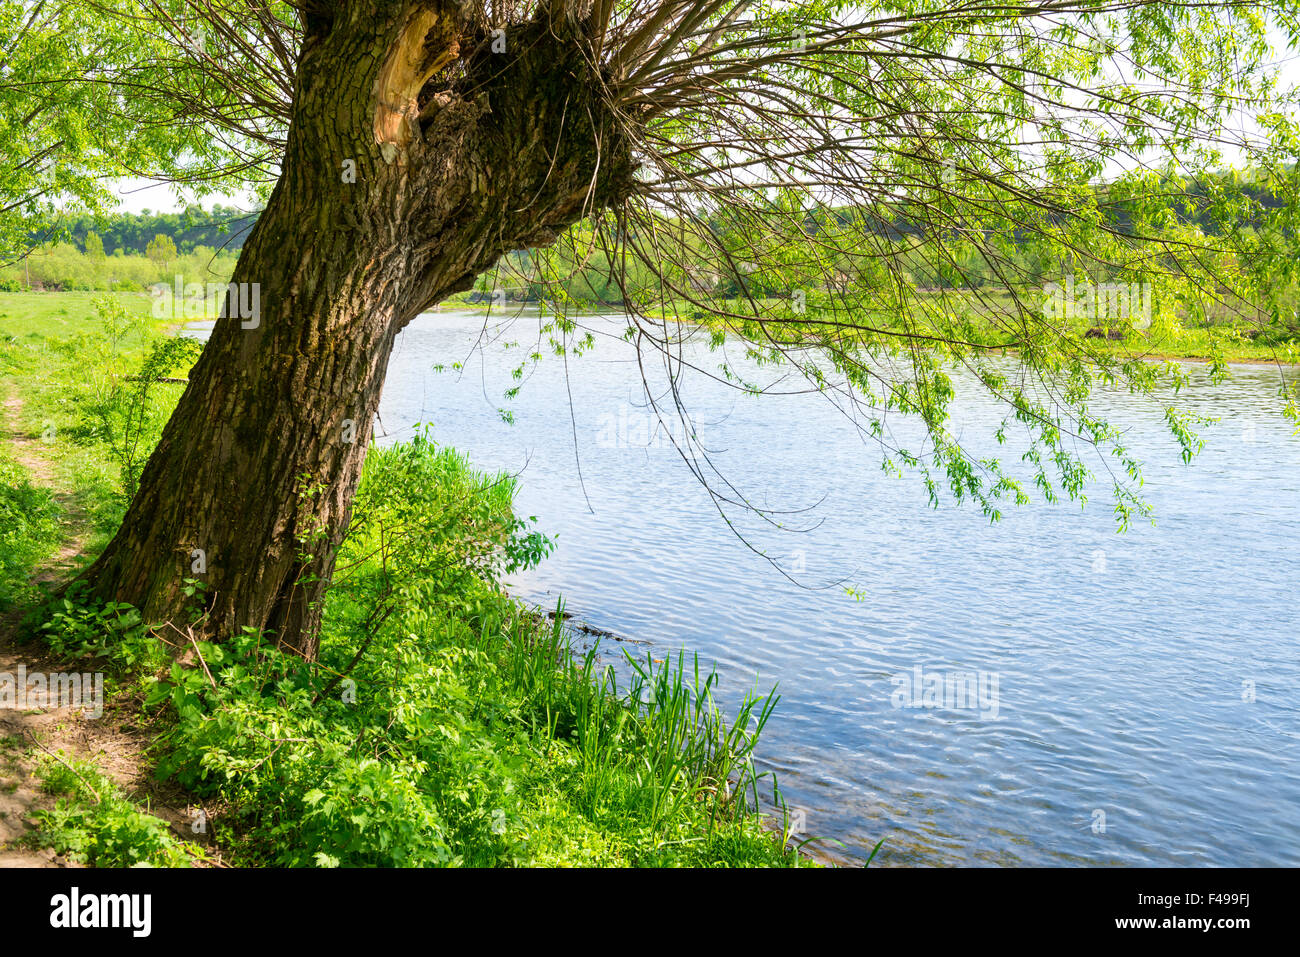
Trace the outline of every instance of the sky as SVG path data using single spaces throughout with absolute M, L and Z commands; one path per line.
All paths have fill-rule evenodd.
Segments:
M 137 214 L 147 210 L 156 213 L 177 212 L 194 203 L 193 197 L 188 195 L 186 201 L 177 201 L 172 184 L 140 178 L 119 179 L 112 185 L 119 197 L 118 211 Z M 218 202 L 222 205 L 250 209 L 255 205 L 248 194 L 227 199 L 215 199 L 210 197 L 201 204 L 207 208 Z

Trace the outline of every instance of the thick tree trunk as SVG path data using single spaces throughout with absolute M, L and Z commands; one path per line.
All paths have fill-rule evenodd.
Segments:
M 259 316 L 220 318 L 152 458 L 117 536 L 85 576 L 100 595 L 139 606 L 149 620 L 188 620 L 185 578 L 204 582 L 204 634 L 220 641 L 242 626 L 273 630 L 281 644 L 309 658 L 316 654 L 322 600 L 347 523 L 395 335 L 419 311 L 468 285 L 506 250 L 540 245 L 589 211 L 616 202 L 630 190 L 633 169 L 624 134 L 602 99 L 603 79 L 589 74 L 578 28 L 537 23 L 511 30 L 504 53 L 492 51 L 489 36 L 474 36 L 451 4 L 355 2 L 337 22 L 309 20 L 281 180 L 242 251 L 232 281 L 258 290 Z

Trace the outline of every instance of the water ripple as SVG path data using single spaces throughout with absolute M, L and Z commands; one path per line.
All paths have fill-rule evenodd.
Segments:
M 884 476 L 877 453 L 816 395 L 739 400 L 735 392 L 692 382 L 684 398 L 716 465 L 759 505 L 816 510 L 781 519 L 796 530 L 773 528 L 741 513 L 731 516 L 760 556 L 731 533 L 671 445 L 655 444 L 636 367 L 617 341 L 568 364 L 542 362 L 511 406 L 517 425 L 503 424 L 498 410 L 520 353 L 490 345 L 459 374 L 435 373 L 433 365 L 462 359 L 483 317 L 452 312 L 420 317 L 400 336 L 380 416 L 391 434 L 431 420 L 438 440 L 464 451 L 482 468 L 522 471 L 518 509 L 559 540 L 559 548 L 541 568 L 512 578 L 517 595 L 551 607 L 560 594 L 578 618 L 650 644 L 655 657 L 682 647 L 718 667 L 724 703 L 778 684 L 782 699 L 762 743 L 761 761 L 830 857 L 859 862 L 882 837 L 884 864 L 1300 865 L 1300 719 L 1294 548 L 1300 537 L 1300 443 L 1276 413 L 1277 370 L 1243 367 L 1216 390 L 1198 372 L 1178 400 L 1184 408 L 1222 420 L 1204 431 L 1208 449 L 1188 468 L 1163 430 L 1160 404 L 1120 394 L 1098 394 L 1093 412 L 1114 417 L 1145 461 L 1145 494 L 1159 521 L 1117 536 L 1103 486 L 1088 507 L 1033 505 L 1012 510 L 994 527 L 970 509 L 929 508 L 919 483 Z M 898 707 L 896 695 L 918 666 L 924 675 L 968 672 L 997 677 L 996 707 L 926 707 Z M 1001 413 L 958 379 L 955 428 L 980 451 Z M 806 587 L 792 585 L 767 561 L 769 557 Z M 583 481 L 575 466 L 575 423 Z

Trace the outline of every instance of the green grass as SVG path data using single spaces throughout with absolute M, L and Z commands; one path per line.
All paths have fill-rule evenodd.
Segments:
M 133 421 L 142 427 L 134 457 L 139 459 L 155 440 L 183 386 L 160 382 L 142 394 L 124 377 L 139 372 L 153 350 L 170 339 L 166 334 L 173 323 L 151 317 L 148 296 L 130 293 L 0 293 L 0 373 L 3 377 L 2 398 L 18 401 L 10 419 L 49 467 L 52 487 L 64 491 L 68 510 L 84 518 L 84 532 L 89 536 L 88 553 L 103 547 L 120 522 L 126 502 L 121 480 L 126 439 L 118 434 L 116 442 L 106 442 L 106 436 L 119 433 L 135 402 Z
M 753 745 L 776 700 L 751 698 L 727 721 L 712 700 L 715 679 L 684 659 L 636 665 L 631 682 L 620 688 L 594 651 L 575 657 L 564 627 L 516 604 L 495 584 L 500 569 L 536 560 L 547 548 L 509 509 L 514 487 L 506 477 L 477 475 L 458 455 L 419 438 L 410 444 L 371 450 L 336 585 L 328 596 L 320 662 L 312 666 L 277 652 L 270 637 L 251 632 L 200 649 L 213 680 L 201 670 L 171 668 L 146 696 L 168 719 L 159 750 L 159 770 L 208 802 L 226 806 L 240 838 L 226 850 L 239 863 L 284 866 L 653 866 L 794 865 L 800 861 L 756 810 L 761 781 L 750 762 Z
M 1216 357 L 1226 362 L 1257 363 L 1263 362 L 1300 363 L 1300 335 L 1283 330 L 1263 332 L 1246 323 L 1223 321 L 1194 325 L 1158 321 L 1146 330 L 1131 330 L 1123 339 L 1083 338 L 1092 323 L 1083 319 L 1070 321 L 1063 331 L 1080 340 L 1089 355 L 1114 359 L 1129 358 L 1211 361 Z M 972 294 L 958 290 L 919 292 L 916 301 L 924 307 L 948 312 L 944 321 L 929 326 L 919 312 L 906 327 L 893 314 L 882 312 L 857 315 L 854 320 L 880 330 L 950 336 L 960 332 L 959 338 L 991 346 L 1012 340 L 1005 328 L 980 315 L 984 308 L 966 308 L 963 304 Z M 764 331 L 755 323 L 722 320 L 684 299 L 645 306 L 649 314 L 706 328 L 736 331 L 756 342 L 766 343 L 768 335 L 791 344 L 824 335 L 834 342 L 853 337 L 851 332 L 830 326 L 804 325 L 783 328 L 771 324 Z M 753 301 L 714 300 L 711 307 L 734 315 L 750 316 L 757 307 L 758 314 L 778 320 L 791 317 L 789 299 L 758 298 Z M 812 296 L 802 319 L 813 320 L 819 315 L 830 315 L 827 304 Z M 1010 294 L 981 293 L 994 306 L 1014 312 Z M 840 320 L 845 318 L 843 307 L 838 309 Z
M 0 612 L 30 599 L 37 595 L 28 578 L 33 567 L 50 556 L 62 541 L 60 522 L 62 510 L 48 489 L 32 483 L 30 472 L 12 458 L 8 449 L 0 447 Z
M 1217 354 L 1228 363 L 1300 363 L 1300 338 L 1264 335 L 1249 339 L 1254 330 L 1236 325 L 1222 325 L 1205 328 L 1180 328 L 1172 330 L 1158 329 L 1149 337 L 1130 336 L 1126 341 L 1089 340 L 1090 348 L 1115 357 L 1133 355 L 1153 359 L 1190 359 L 1208 361 Z
M 223 859 L 239 864 L 294 866 L 788 866 L 806 862 L 786 846 L 779 823 L 758 813 L 756 797 L 773 785 L 753 772 L 751 751 L 776 699 L 753 697 L 725 718 L 713 701 L 714 678 L 685 657 L 627 664 L 631 680 L 620 687 L 597 654 L 573 655 L 565 629 L 512 601 L 498 585 L 504 573 L 542 561 L 551 543 L 512 512 L 513 480 L 478 474 L 463 457 L 421 436 L 406 444 L 370 450 L 350 529 L 327 600 L 320 661 L 312 664 L 276 652 L 272 637 L 248 631 L 199 648 L 206 668 L 173 663 L 162 642 L 132 608 L 91 603 L 74 590 L 34 616 L 51 651 L 70 660 L 94 660 L 110 673 L 110 698 L 120 708 L 139 708 L 156 744 L 151 754 L 159 773 L 223 812 L 215 827 Z M 32 436 L 53 422 L 56 438 L 39 449 L 85 509 L 88 560 L 116 525 L 124 502 L 121 469 L 101 422 L 104 380 L 137 371 L 146 356 L 157 354 L 159 327 L 139 322 L 112 342 L 113 308 L 98 320 L 67 314 L 77 330 L 0 342 L 0 357 L 12 392 L 23 399 L 23 428 Z M 51 846 L 95 864 L 180 863 L 183 855 L 131 802 L 96 800 L 76 781 L 104 782 L 93 768 L 81 767 L 71 780 L 50 768 L 61 803 L 41 821 Z M 149 400 L 156 431 L 180 390 L 163 388 Z M 12 318 L 16 328 L 35 328 L 50 300 L 38 297 L 32 313 Z M 36 499 L 21 498 L 18 507 L 36 529 L 42 514 Z M 14 564 L 33 562 L 39 548 Z
M 105 295 L 113 297 L 131 312 L 142 317 L 149 316 L 151 299 L 145 292 L 73 292 L 0 292 L 0 340 L 31 340 L 68 339 L 81 335 L 94 335 L 103 330 L 94 306 L 94 300 Z

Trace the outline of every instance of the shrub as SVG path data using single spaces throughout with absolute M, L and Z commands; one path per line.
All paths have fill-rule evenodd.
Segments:
M 98 867 L 153 866 L 189 866 L 191 859 L 183 844 L 171 834 L 165 822 L 139 808 L 124 796 L 116 784 L 87 762 L 65 764 L 48 758 L 38 771 L 47 791 L 58 796 L 54 809 L 34 811 L 32 818 L 38 827 L 32 840 L 39 846 L 47 847 L 80 863 Z

